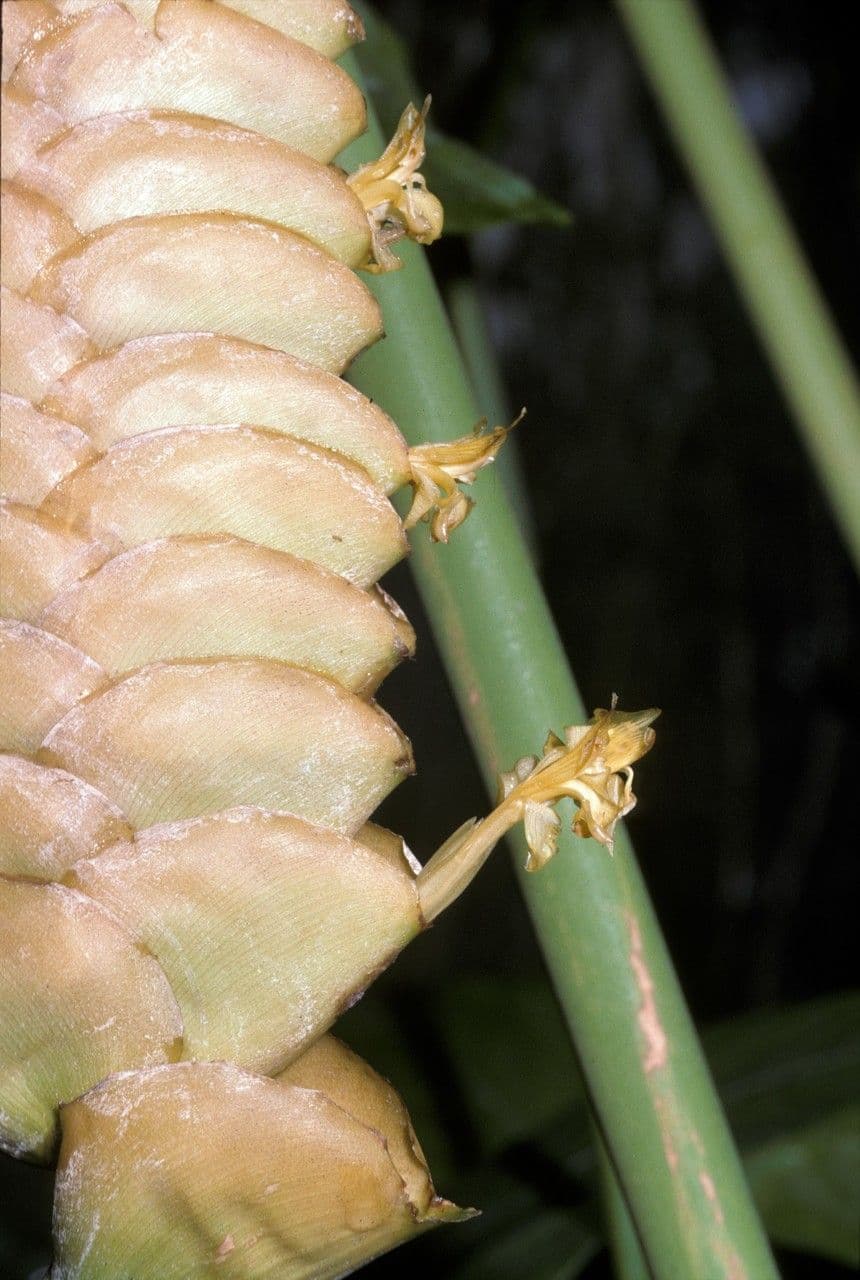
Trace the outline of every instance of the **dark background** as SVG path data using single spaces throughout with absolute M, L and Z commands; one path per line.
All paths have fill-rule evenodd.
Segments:
M 627 707 L 661 705 L 658 746 L 637 773 L 641 800 L 629 826 L 695 1018 L 702 1024 L 843 989 L 856 981 L 857 825 L 856 820 L 858 587 L 827 506 L 699 205 L 675 154 L 611 5 L 599 0 L 505 6 L 473 0 L 391 0 L 378 6 L 413 49 L 419 83 L 434 94 L 434 123 L 525 175 L 574 214 L 574 228 L 504 227 L 435 246 L 431 257 L 443 285 L 475 275 L 513 406 L 530 408 L 518 444 L 531 498 L 542 578 L 587 705 L 602 705 L 615 689 Z M 710 0 L 702 6 L 743 108 L 849 345 L 857 340 L 856 43 L 848 36 L 852 4 Z M 430 1015 L 438 994 L 463 981 L 540 981 L 542 965 L 505 855 L 500 854 L 461 901 L 383 977 L 342 1029 L 404 1091 L 446 1193 L 481 1202 L 481 1149 Z M 380 818 L 403 833 L 422 861 L 464 819 L 487 803 L 406 568 L 386 582 L 420 632 L 419 659 L 390 677 L 381 699 L 413 738 L 420 772 L 391 798 Z M 469 1252 L 472 1226 L 439 1232 L 371 1266 L 367 1276 L 452 1275 L 458 1249 Z M 541 1196 L 565 1200 L 574 1178 L 526 1142 L 506 1157 L 507 1169 Z M 49 1219 L 46 1179 L 35 1173 L 20 1182 L 6 1223 L 35 1249 Z M 433 1098 L 430 1132 L 420 1127 L 427 1097 L 401 1070 L 392 1027 L 419 1064 Z M 848 1275 L 837 1267 L 782 1254 L 787 1276 Z M 606 1255 L 597 1256 L 586 1274 L 607 1276 Z
M 700 1024 L 844 989 L 856 982 L 857 824 L 858 584 L 827 505 L 707 223 L 611 5 L 602 0 L 516 5 L 391 0 L 377 6 L 411 45 L 421 89 L 432 90 L 434 123 L 523 174 L 573 213 L 573 228 L 506 227 L 435 245 L 430 256 L 443 288 L 471 273 L 477 280 L 513 408 L 529 406 L 518 444 L 532 502 L 542 579 L 587 705 L 602 705 L 615 689 L 626 706 L 661 705 L 657 748 L 638 770 L 640 803 L 629 828 L 694 1015 Z M 856 70 L 847 55 L 851 5 L 714 0 L 701 6 L 743 109 L 850 349 L 858 350 Z M 450 1078 L 420 1014 L 428 991 L 469 974 L 508 978 L 540 973 L 540 959 L 507 860 L 498 856 L 459 903 L 403 956 L 366 999 L 394 1010 L 445 1096 Z M 414 739 L 420 775 L 393 796 L 382 819 L 404 832 L 422 861 L 459 822 L 487 805 L 406 569 L 388 583 L 420 632 L 418 662 L 391 677 L 382 699 Z M 369 1274 L 394 1277 L 406 1263 L 447 1273 L 436 1235 L 372 1267 Z M 841 1271 L 781 1254 L 785 1274 L 823 1276 Z M 354 1013 L 360 1046 L 381 1053 Z M 452 1103 L 447 1118 L 455 1132 L 462 1119 Z M 587 1274 L 607 1275 L 605 1256 Z
M 502 19 L 497 4 L 392 1 L 378 6 L 414 49 L 419 82 L 432 88 L 434 122 L 525 175 L 573 212 L 574 228 L 506 227 L 435 246 L 430 256 L 443 285 L 470 271 L 476 275 L 512 404 L 530 410 L 517 442 L 530 493 L 543 581 L 587 705 L 602 705 L 614 689 L 628 706 L 661 705 L 658 748 L 641 767 L 640 803 L 630 829 L 695 1013 L 709 1019 L 776 998 L 802 998 L 849 982 L 858 825 L 852 793 L 857 754 L 858 591 L 847 554 L 705 218 L 661 122 L 613 9 L 608 3 L 524 4 Z M 718 1 L 703 6 L 740 100 L 850 349 L 857 349 L 857 141 L 854 74 L 846 54 L 850 6 Z M 389 806 L 421 855 L 486 800 L 468 755 L 449 726 L 450 703 L 440 677 L 429 715 L 426 682 L 437 677 L 429 630 L 402 569 L 387 581 L 420 630 L 419 668 L 403 668 L 386 685 L 382 698 L 414 736 L 420 777 L 401 788 Z M 501 870 L 486 877 L 451 922 L 450 948 L 466 934 L 471 964 L 474 932 L 465 921 L 493 891 L 505 894 L 504 918 L 516 908 Z M 421 960 L 442 949 L 428 941 Z

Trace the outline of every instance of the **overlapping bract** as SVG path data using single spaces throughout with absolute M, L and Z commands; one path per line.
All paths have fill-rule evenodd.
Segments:
M 441 210 L 420 177 L 425 111 L 408 108 L 384 156 L 349 179 L 327 162 L 364 127 L 362 95 L 331 59 L 362 34 L 359 21 L 341 0 L 15 0 L 4 0 L 2 413 L 3 433 L 0 585 L 0 906 L 4 914 L 0 992 L 0 1146 L 33 1159 L 59 1157 L 52 1280 L 205 1280 L 332 1280 L 428 1226 L 469 1216 L 437 1197 L 407 1117 L 393 1089 L 324 1032 L 398 952 L 464 889 L 506 829 L 524 819 L 534 867 L 554 853 L 558 797 L 577 803 L 575 830 L 611 846 L 613 825 L 633 804 L 631 765 L 651 746 L 650 713 L 600 712 L 503 778 L 503 802 L 483 823 L 467 822 L 421 871 L 399 837 L 367 822 L 380 800 L 413 768 L 409 742 L 371 698 L 383 678 L 415 645 L 411 626 L 376 581 L 407 549 L 389 494 L 406 483 L 414 489 L 405 528 L 423 519 L 444 542 L 472 505 L 459 488 L 496 457 L 510 427 L 409 450 L 392 421 L 338 377 L 353 357 L 382 334 L 379 307 L 353 268 L 391 269 L 403 234 L 428 244 L 441 230 Z
M 52 1159 L 62 1128 L 54 1277 L 335 1276 L 458 1210 L 437 1198 L 400 1101 L 382 1080 L 322 1032 L 423 926 L 415 864 L 397 837 L 365 824 L 383 796 L 413 768 L 409 742 L 370 697 L 415 641 L 409 623 L 375 582 L 407 550 L 402 526 L 387 495 L 416 476 L 398 428 L 337 376 L 382 330 L 378 306 L 354 269 L 371 262 L 374 227 L 358 194 L 329 162 L 364 126 L 362 94 L 332 60 L 362 33 L 358 18 L 337 0 L 4 0 L 2 623 L 0 627 L 0 893 L 3 910 L 0 1070 L 0 1142 L 15 1154 Z
M 281 1074 L 270 1080 L 225 1063 L 189 1063 L 115 1075 L 65 1109 L 56 1198 L 58 1216 L 68 1227 L 58 1234 L 54 1280 L 84 1275 L 104 1277 L 128 1274 L 139 1280 L 186 1280 L 190 1277 L 225 1276 L 233 1280 L 335 1280 L 384 1250 L 433 1225 L 470 1216 L 435 1195 L 422 1154 L 402 1105 L 391 1088 L 337 1041 L 327 1037 Z M 168 1218 L 164 1203 L 176 1206 Z

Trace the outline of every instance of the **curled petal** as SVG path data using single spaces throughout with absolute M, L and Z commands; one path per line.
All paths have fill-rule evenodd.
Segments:
M 531 776 L 538 762 L 538 758 L 534 756 L 524 756 L 518 760 L 511 771 L 503 772 L 499 775 L 499 792 L 498 803 L 502 802 L 514 789 Z
M 435 513 L 430 520 L 430 531 L 432 539 L 437 542 L 447 543 L 451 533 L 465 521 L 474 505 L 474 500 L 457 489 L 450 497 L 439 502 Z
M 574 818 L 572 829 L 577 836 L 594 838 L 611 852 L 613 848 L 614 829 L 618 821 L 633 809 L 637 801 L 632 789 L 632 769 L 625 769 L 623 778 L 617 774 L 603 775 L 594 786 L 580 783 L 579 794 L 575 797 L 579 803 L 579 808 Z
M 527 802 L 524 811 L 524 832 L 529 851 L 526 866 L 527 871 L 539 871 L 556 853 L 560 826 L 560 818 L 551 805 L 544 803 Z

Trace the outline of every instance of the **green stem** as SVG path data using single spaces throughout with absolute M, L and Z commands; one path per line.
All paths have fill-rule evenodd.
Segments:
M 620 831 L 614 856 L 565 832 L 556 858 L 538 875 L 525 875 L 521 842 L 517 859 L 523 891 L 579 1054 L 593 1104 L 650 1265 L 658 1280 L 686 1277 L 773 1277 L 777 1273 L 646 891 L 625 835 Z M 432 546 L 422 529 L 413 540 L 412 564 L 465 722 L 492 792 L 499 771 L 541 746 L 548 728 L 584 720 L 584 710 L 513 512 L 492 469 L 477 479 L 478 509 L 447 546 Z M 403 246 L 404 270 L 368 281 L 382 304 L 388 336 L 357 361 L 350 379 L 391 413 L 411 443 L 461 435 L 481 415 L 422 250 Z M 349 168 L 378 155 L 385 143 L 374 117 L 367 134 L 341 160 Z M 356 58 L 343 59 L 360 82 Z
M 643 1257 L 640 1244 L 629 1211 L 601 1137 L 597 1133 L 596 1138 L 597 1163 L 601 1189 L 607 1240 L 614 1273 L 618 1280 L 652 1280 L 652 1274 Z
M 448 292 L 449 310 L 454 331 L 476 400 L 493 421 L 506 422 L 510 417 L 510 406 L 504 380 L 501 374 L 478 293 L 473 281 L 462 277 Z M 651 1280 L 623 1192 L 616 1177 L 598 1127 L 592 1123 L 607 1238 L 617 1280 Z M 519 457 L 510 450 L 519 443 L 510 437 L 500 457 L 501 471 L 512 506 L 516 512 L 531 555 L 536 559 L 537 548 L 531 506 Z M 506 474 L 503 466 L 508 458 L 514 459 Z
M 504 384 L 494 355 L 483 309 L 474 281 L 467 277 L 457 280 L 447 292 L 448 309 L 456 340 L 464 362 L 476 400 L 493 425 L 509 422 L 513 416 Z M 514 435 L 508 439 L 496 464 L 504 480 L 509 498 L 518 515 L 530 552 L 535 556 L 537 549 L 534 522 L 525 482 L 520 455 L 520 441 Z
M 715 51 L 691 0 L 616 0 L 654 91 L 722 243 L 725 255 L 793 414 L 855 564 L 860 568 L 860 389 L 854 369 L 767 172 L 736 111 Z

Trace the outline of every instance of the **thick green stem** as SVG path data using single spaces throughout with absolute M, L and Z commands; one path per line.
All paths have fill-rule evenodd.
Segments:
M 476 400 L 493 421 L 505 422 L 511 417 L 507 392 L 474 282 L 463 278 L 449 291 L 448 301 L 452 324 Z M 618 1280 L 651 1280 L 623 1192 L 614 1173 L 602 1136 L 596 1124 L 592 1125 L 609 1251 Z M 501 468 L 509 499 L 515 511 L 530 553 L 536 558 L 536 543 L 532 512 L 519 457 L 514 453 L 514 466 L 506 472 Z M 516 439 L 509 439 L 499 461 L 504 463 L 512 445 L 517 446 Z
M 771 1256 L 647 894 L 625 836 L 620 834 L 613 857 L 596 844 L 564 834 L 557 857 L 540 874 L 525 876 L 522 849 L 517 858 L 525 897 L 579 1053 L 595 1110 L 654 1275 L 667 1280 L 694 1277 L 774 1277 Z M 494 792 L 497 773 L 542 744 L 547 728 L 583 720 L 584 711 L 517 523 L 499 482 L 489 472 L 476 483 L 477 510 L 448 546 L 431 546 L 423 529 L 415 536 L 412 563 L 452 684 L 487 780 Z M 361 357 L 350 374 L 353 382 L 390 412 L 412 442 L 461 435 L 480 414 L 422 250 L 405 245 L 403 271 L 369 280 L 382 305 L 388 337 Z M 384 141 L 374 119 L 368 133 L 341 161 L 350 168 L 380 153 Z M 348 58 L 349 71 L 361 78 L 355 58 Z
M 477 402 L 492 424 L 508 423 L 513 416 L 497 361 L 486 356 L 492 349 L 483 309 L 473 279 L 461 278 L 447 292 L 448 309 L 455 335 Z M 534 555 L 537 549 L 534 524 L 521 463 L 519 441 L 513 436 L 507 442 L 496 464 L 504 480 L 508 495 L 523 529 L 530 552 Z
M 659 102 L 724 248 L 724 252 L 796 421 L 856 566 L 860 566 L 860 385 L 828 309 L 761 160 L 738 115 L 715 52 L 691 0 L 616 0 Z

